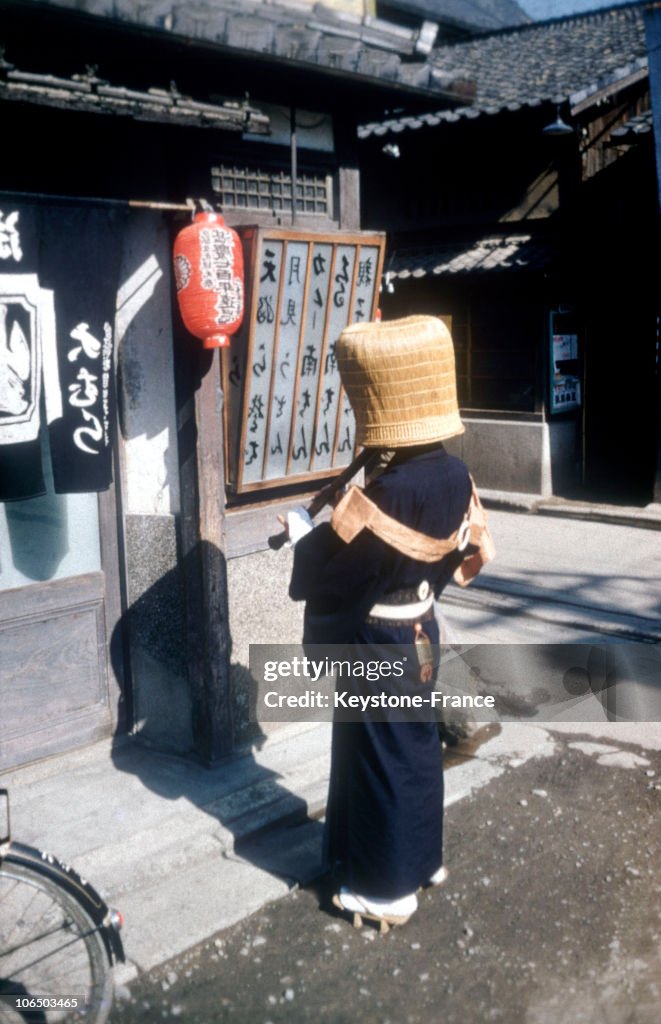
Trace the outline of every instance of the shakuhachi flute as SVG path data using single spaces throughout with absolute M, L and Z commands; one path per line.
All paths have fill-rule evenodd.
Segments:
M 321 489 L 305 508 L 312 519 L 327 505 L 331 503 L 338 492 L 363 468 L 373 468 L 378 464 L 383 450 L 375 448 L 363 448 L 353 461 L 340 474 Z M 274 550 L 279 550 L 284 544 L 288 537 L 288 532 L 285 528 L 281 533 L 272 535 L 268 539 L 269 547 Z

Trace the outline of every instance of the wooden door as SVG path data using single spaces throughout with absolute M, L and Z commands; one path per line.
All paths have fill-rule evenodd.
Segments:
M 113 489 L 100 494 L 48 495 L 0 505 L 0 770 L 74 748 L 108 735 L 123 724 L 119 669 L 109 656 L 112 633 L 117 628 L 120 607 Z

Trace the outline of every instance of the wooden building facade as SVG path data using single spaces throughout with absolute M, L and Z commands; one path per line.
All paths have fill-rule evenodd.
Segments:
M 539 497 L 557 495 L 641 506 L 653 500 L 657 459 L 658 357 L 658 299 L 650 253 L 657 248 L 658 210 L 654 176 L 654 152 L 643 6 L 633 5 L 492 34 L 434 52 L 436 67 L 475 82 L 471 107 L 361 125 L 363 178 L 375 183 L 365 194 L 364 224 L 382 224 L 390 237 L 385 269 L 388 285 L 381 304 L 387 317 L 422 311 L 451 316 L 458 357 L 460 404 L 468 429 L 459 446 L 484 489 Z
M 214 762 L 273 728 L 250 719 L 249 642 L 299 642 L 301 613 L 286 597 L 291 554 L 267 550 L 279 514 L 347 464 L 353 451 L 352 421 L 334 366 L 333 341 L 347 320 L 424 311 L 451 316 L 457 349 L 462 410 L 468 427 L 462 449 L 481 487 L 544 495 L 599 475 L 601 451 L 610 479 L 630 471 L 645 495 L 649 405 L 654 386 L 651 281 L 642 241 L 655 227 L 648 192 L 645 66 L 637 21 L 619 24 L 618 51 L 593 90 L 574 71 L 562 110 L 579 130 L 569 139 L 543 135 L 556 103 L 485 100 L 478 68 L 509 69 L 497 46 L 537 53 L 526 27 L 444 46 L 426 21 L 406 26 L 311 5 L 309 15 L 271 2 L 180 4 L 170 0 L 5 0 L 0 65 L 0 112 L 5 149 L 0 171 L 0 754 L 0 770 L 106 737 L 131 734 L 160 749 Z M 242 238 L 247 270 L 245 323 L 226 351 L 207 350 L 185 330 L 176 304 L 172 243 L 202 200 L 221 212 Z M 551 380 L 555 360 L 560 380 L 578 379 L 586 401 Z
M 278 528 L 276 514 L 350 462 L 354 445 L 351 414 L 342 396 L 331 346 L 347 319 L 375 316 L 385 244 L 383 233 L 361 231 L 356 123 L 402 103 L 415 109 L 457 101 L 450 83 L 431 79 L 422 32 L 336 11 L 271 4 L 133 2 L 9 0 L 3 4 L 0 103 L 4 147 L 0 178 L 0 625 L 2 640 L 0 770 L 101 738 L 131 733 L 159 748 L 213 762 L 263 732 L 249 717 L 248 643 L 270 639 L 299 642 L 300 614 L 286 598 L 289 555 L 265 552 L 267 537 Z M 246 254 L 246 309 L 242 331 L 225 352 L 207 350 L 184 329 L 175 296 L 171 245 L 196 206 L 208 203 L 240 231 Z

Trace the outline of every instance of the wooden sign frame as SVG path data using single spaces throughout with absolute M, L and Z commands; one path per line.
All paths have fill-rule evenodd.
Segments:
M 225 399 L 226 475 L 229 491 L 238 494 L 316 480 L 338 474 L 353 459 L 355 444 L 355 421 L 341 384 L 334 353 L 334 344 L 347 323 L 376 318 L 385 250 L 385 233 L 343 232 L 318 233 L 277 228 L 237 227 L 244 249 L 246 288 L 244 323 L 223 354 L 222 369 Z

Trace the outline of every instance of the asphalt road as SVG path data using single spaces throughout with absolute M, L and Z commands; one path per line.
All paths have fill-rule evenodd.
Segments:
M 442 596 L 448 621 L 463 642 L 515 643 L 560 642 L 588 642 L 593 639 L 661 640 L 661 531 L 640 527 L 519 513 L 490 511 L 489 521 L 496 545 L 497 555 L 469 588 L 449 587 Z
M 471 798 L 459 801 L 446 812 L 446 858 L 452 876 L 444 888 L 422 893 L 418 912 L 407 925 L 382 936 L 367 924 L 359 931 L 332 909 L 325 880 L 294 892 L 120 990 L 113 1024 L 145 1024 L 171 1018 L 194 1024 L 263 1024 L 328 1022 L 332 1024 L 480 1024 L 489 1020 L 512 1024 L 658 1024 L 661 993 L 660 893 L 658 812 L 661 795 L 661 749 L 646 750 L 627 742 L 598 742 L 571 732 L 553 735 L 544 755 L 514 765 Z M 163 928 L 177 928 L 175 911 Z

